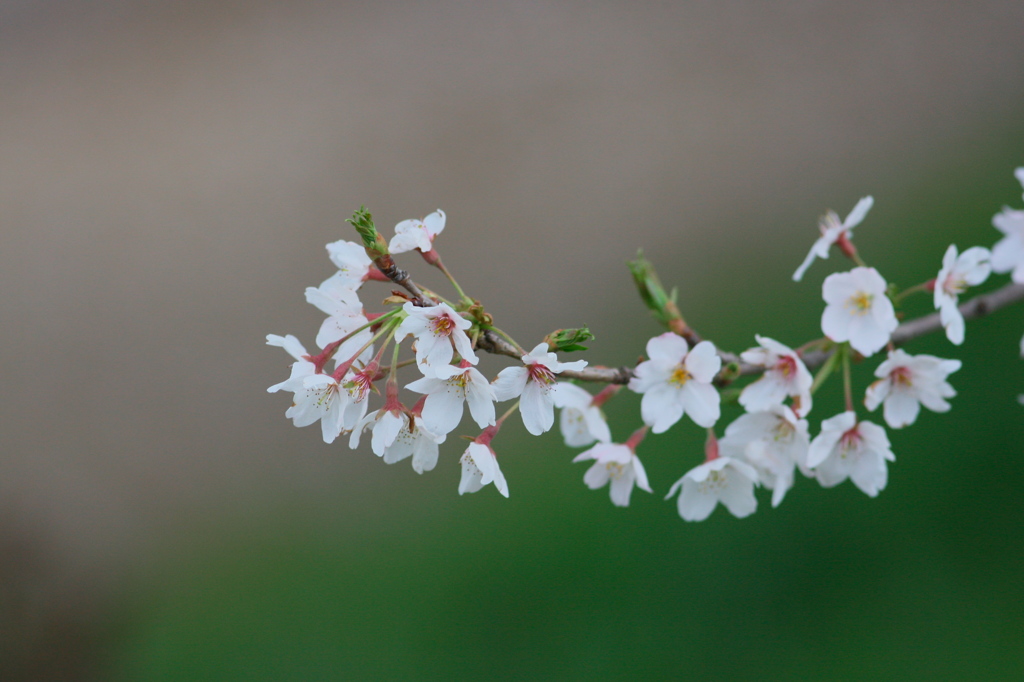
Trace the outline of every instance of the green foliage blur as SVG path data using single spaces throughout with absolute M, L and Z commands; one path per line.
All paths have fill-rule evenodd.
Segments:
M 635 491 L 629 509 L 613 508 L 606 490 L 590 492 L 556 431 L 532 439 L 513 421 L 496 443 L 512 495 L 505 501 L 491 488 L 459 498 L 450 442 L 436 471 L 418 478 L 406 464 L 359 474 L 331 506 L 281 499 L 234 519 L 203 517 L 182 530 L 158 569 L 140 573 L 124 599 L 127 627 L 111 675 L 124 680 L 231 680 L 814 679 L 1023 679 L 1024 662 L 1024 408 L 1016 400 L 1024 388 L 1024 362 L 1018 356 L 1024 309 L 1021 305 L 968 325 L 966 345 L 956 349 L 938 334 L 913 343 L 907 351 L 962 358 L 964 368 L 950 378 L 959 393 L 948 416 L 924 411 L 915 426 L 888 432 L 896 455 L 886 490 L 871 500 L 848 482 L 828 491 L 802 477 L 777 510 L 762 489 L 757 514 L 739 521 L 719 507 L 705 523 L 685 523 L 662 497 L 674 480 L 701 461 L 704 433 L 685 419 L 662 437 L 649 437 L 639 450 L 657 494 Z M 905 287 L 935 275 L 947 244 L 992 246 L 998 235 L 988 221 L 1001 206 L 1020 202 L 1010 152 L 1003 166 L 960 164 L 956 173 L 920 178 L 920 187 L 895 201 L 878 187 L 875 209 L 855 235 L 861 254 L 884 274 L 897 273 Z M 849 265 L 837 254 L 813 266 L 801 286 L 787 280 L 813 240 L 811 224 L 805 241 L 784 245 L 757 263 L 742 259 L 722 270 L 720 285 L 740 310 L 698 309 L 693 319 L 715 319 L 715 333 L 701 332 L 737 352 L 752 343 L 754 331 L 795 344 L 816 334 L 821 279 Z M 614 434 L 624 440 L 638 419 L 638 398 L 624 391 L 607 406 Z M 816 397 L 811 430 L 842 409 L 838 375 Z M 619 354 L 636 353 L 659 328 L 646 319 Z M 863 391 L 878 360 L 856 367 L 855 391 Z M 923 296 L 907 304 L 913 316 L 930 311 L 930 301 Z M 657 263 L 664 285 L 675 286 L 670 264 Z M 725 410 L 718 432 L 740 413 L 735 405 Z M 318 435 L 296 431 L 296 450 Z M 980 291 L 1003 285 L 1007 276 L 995 276 Z M 764 305 L 764 297 L 786 297 L 786 305 Z

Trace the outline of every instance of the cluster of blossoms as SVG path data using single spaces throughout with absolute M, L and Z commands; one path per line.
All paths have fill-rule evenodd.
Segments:
M 955 346 L 964 343 L 965 323 L 958 296 L 995 273 L 1010 273 L 1015 284 L 1024 284 L 1024 211 L 1004 209 L 992 222 L 1005 236 L 992 249 L 948 247 L 935 278 L 900 291 L 862 260 L 852 241 L 852 229 L 864 221 L 874 202 L 865 196 L 842 222 L 833 211 L 821 218 L 819 238 L 792 277 L 799 282 L 816 259 L 827 259 L 833 244 L 856 265 L 848 271 L 830 274 L 823 282 L 822 337 L 794 349 L 774 339 L 756 334 L 756 346 L 736 356 L 718 349 L 685 324 L 672 296 L 666 294 L 650 264 L 641 257 L 630 264 L 643 301 L 669 330 L 647 341 L 645 358 L 633 368 L 588 367 L 587 361 L 561 362 L 556 353 L 586 349 L 579 343 L 592 337 L 585 328 L 553 332 L 528 352 L 494 324 L 479 302 L 467 296 L 443 264 L 433 242 L 446 226 L 443 211 L 399 223 L 389 244 L 363 209 L 351 220 L 363 242 L 339 241 L 326 246 L 337 272 L 318 286 L 306 289 L 306 300 L 326 315 L 315 341 L 320 351 L 310 354 L 294 336 L 267 336 L 268 344 L 284 348 L 294 359 L 288 379 L 267 389 L 294 394 L 286 415 L 299 427 L 320 422 L 326 444 L 345 434 L 354 450 L 369 429 L 371 450 L 389 464 L 409 458 L 416 473 L 430 471 L 437 465 L 440 445 L 458 428 L 466 412 L 480 430 L 461 455 L 460 495 L 491 484 L 506 498 L 510 493 L 492 441 L 507 418 L 518 411 L 527 432 L 537 436 L 553 428 L 558 407 L 561 434 L 569 447 L 588 448 L 571 460 L 593 462 L 582 478 L 591 490 L 608 486 L 612 504 L 627 507 L 634 487 L 653 492 L 637 450 L 649 431 L 661 435 L 685 417 L 707 432 L 703 462 L 688 471 L 667 490 L 683 520 L 704 520 L 720 501 L 736 518 L 756 511 L 755 487 L 769 489 L 773 508 L 782 503 L 798 472 L 828 488 L 849 480 L 867 495 L 875 496 L 887 485 L 888 463 L 896 460 L 884 427 L 859 418 L 851 381 L 851 365 L 886 351 L 861 402 L 869 413 L 881 408 L 886 426 L 897 430 L 915 423 L 922 405 L 933 412 L 947 412 L 955 392 L 946 379 L 961 367 L 960 361 L 907 353 L 897 348 L 898 310 L 911 293 L 931 293 L 938 323 Z M 602 409 L 623 385 L 641 395 L 641 426 L 623 443 L 614 442 Z M 395 263 L 392 255 L 415 251 L 447 277 L 459 296 L 452 302 L 415 284 Z M 823 420 L 813 437 L 808 419 L 815 392 L 841 367 L 846 410 Z M 389 281 L 402 287 L 383 300 L 384 311 L 365 311 L 359 293 L 369 280 Z M 477 368 L 481 349 L 519 360 L 489 380 Z M 397 370 L 413 365 L 419 374 L 403 388 L 419 397 L 411 408 L 402 402 Z M 745 411 L 716 436 L 723 401 L 737 403 Z M 609 384 L 596 395 L 565 379 Z M 401 359 L 401 344 L 410 338 L 413 358 Z M 730 385 L 748 374 L 757 377 L 737 391 Z M 383 406 L 370 410 L 370 395 L 383 393 Z M 496 403 L 516 401 L 499 417 Z M 1016 175 L 1024 184 L 1024 167 Z

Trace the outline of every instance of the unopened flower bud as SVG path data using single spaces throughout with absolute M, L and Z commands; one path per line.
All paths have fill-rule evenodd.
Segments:
M 380 258 L 390 255 L 387 241 L 383 239 L 376 229 L 370 212 L 362 206 L 347 222 L 353 225 L 360 236 L 368 257 L 375 261 Z
M 581 328 L 559 329 L 549 334 L 545 337 L 544 341 L 553 352 L 561 351 L 566 352 L 588 350 L 587 346 L 581 344 L 595 338 L 588 328 L 585 326 Z

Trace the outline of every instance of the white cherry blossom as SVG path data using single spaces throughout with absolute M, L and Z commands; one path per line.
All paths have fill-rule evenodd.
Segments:
M 912 424 L 916 419 L 922 404 L 934 412 L 947 412 L 951 405 L 944 399 L 956 396 L 956 392 L 946 380 L 949 375 L 961 368 L 961 360 L 946 360 L 930 355 L 911 356 L 898 348 L 888 354 L 888 358 L 875 370 L 875 376 L 879 378 L 867 390 L 864 403 L 869 410 L 874 411 L 879 405 L 885 403 L 883 412 L 886 423 L 893 428 L 900 428 Z
M 811 442 L 807 463 L 822 486 L 832 487 L 850 478 L 856 486 L 868 495 L 874 497 L 887 485 L 887 470 L 886 461 L 896 461 L 884 428 L 869 422 L 857 422 L 855 412 L 847 411 L 823 422 L 820 434 Z
M 406 252 L 418 249 L 425 254 L 432 249 L 432 243 L 435 237 L 442 232 L 445 226 L 446 214 L 439 209 L 422 219 L 413 219 L 405 220 L 397 224 L 395 229 L 396 233 L 389 245 L 390 252 L 394 254 Z
M 852 229 L 862 221 L 873 204 L 873 199 L 870 195 L 861 199 L 848 215 L 844 221 L 840 222 L 837 214 L 830 210 L 819 220 L 819 228 L 821 235 L 812 246 L 807 256 L 792 276 L 793 281 L 800 281 L 808 268 L 816 257 L 824 259 L 828 259 L 830 247 L 839 240 L 844 233 L 847 239 L 852 238 Z
M 492 483 L 502 496 L 509 498 L 509 493 L 507 483 L 497 461 L 496 455 L 489 445 L 473 442 L 472 441 L 460 459 L 462 470 L 459 488 L 459 494 L 470 493 L 478 491 L 485 485 Z
M 773 492 L 772 506 L 777 507 L 793 484 L 796 466 L 805 467 L 810 440 L 807 421 L 798 417 L 791 408 L 781 405 L 773 405 L 765 411 L 748 413 L 740 416 L 726 428 L 725 435 L 719 442 L 720 454 L 751 465 L 757 473 L 760 483 Z
M 1003 233 L 1004 237 L 993 246 L 991 254 L 991 263 L 993 271 L 997 273 L 1005 273 L 1010 272 L 1014 283 L 1024 283 L 1024 210 L 1013 210 L 1005 207 L 1002 212 L 995 215 L 992 220 L 993 226 Z
M 320 348 L 324 348 L 350 334 L 360 327 L 367 324 L 368 320 L 363 313 L 363 306 L 354 290 L 347 288 L 343 279 L 333 276 L 317 287 L 307 287 L 305 294 L 306 300 L 328 316 L 323 322 L 316 338 L 316 343 Z M 336 351 L 334 357 L 339 362 L 347 360 L 360 348 L 372 338 L 372 332 L 367 328 L 355 334 L 344 342 Z
M 364 416 L 350 436 L 350 447 L 354 449 L 358 447 L 359 435 L 369 426 L 372 430 L 371 448 L 375 455 L 382 456 L 385 463 L 392 464 L 412 456 L 412 468 L 419 474 L 436 468 L 439 450 L 438 445 L 446 440 L 446 436 L 438 436 L 423 428 L 420 420 L 413 418 L 405 411 L 395 412 L 382 409 Z
M 374 267 L 373 262 L 366 253 L 365 248 L 360 244 L 345 240 L 340 240 L 326 245 L 329 257 L 332 262 L 339 270 L 336 276 L 339 280 L 345 282 L 353 291 L 357 290 L 369 275 L 370 270 Z
M 823 283 L 823 297 L 827 305 L 822 316 L 822 330 L 834 342 L 849 342 L 851 346 L 865 357 L 870 356 L 885 346 L 898 323 L 892 303 L 886 294 L 886 282 L 874 268 L 858 267 L 848 272 L 829 275 Z
M 594 464 L 588 469 L 584 476 L 584 482 L 591 490 L 596 490 L 610 483 L 609 487 L 610 497 L 613 504 L 622 507 L 628 506 L 632 490 L 634 485 L 647 492 L 652 492 L 643 466 L 630 444 L 600 443 L 574 457 L 573 462 L 595 460 Z
M 549 352 L 547 343 L 541 342 L 529 353 L 522 356 L 523 367 L 508 367 L 500 371 L 493 383 L 495 396 L 498 401 L 504 401 L 520 397 L 519 410 L 527 431 L 534 435 L 540 435 L 550 429 L 554 421 L 554 401 L 552 392 L 555 382 L 555 375 L 567 370 L 579 371 L 586 367 L 587 361 L 583 360 L 565 363 L 559 362 L 555 353 Z
M 762 376 L 744 388 L 739 398 L 739 403 L 749 412 L 764 411 L 774 405 L 781 404 L 786 397 L 792 397 L 794 410 L 798 416 L 803 417 L 809 413 L 812 405 L 810 389 L 814 379 L 800 357 L 794 350 L 772 339 L 758 335 L 754 336 L 761 347 L 748 350 L 741 354 L 741 358 L 744 362 L 766 368 Z
M 644 423 L 652 427 L 653 433 L 662 433 L 676 423 L 685 413 L 696 423 L 703 427 L 712 427 L 720 415 L 720 396 L 711 383 L 721 368 L 721 360 L 711 342 L 703 341 L 690 350 L 686 340 L 670 331 L 649 340 L 646 346 L 648 360 L 637 365 L 629 385 L 630 390 L 643 394 L 641 410 Z
M 323 441 L 329 444 L 333 442 L 343 430 L 345 413 L 350 409 L 349 395 L 331 375 L 323 374 L 311 374 L 303 378 L 303 386 L 295 392 L 294 403 L 286 412 L 286 417 L 291 418 L 296 427 L 303 427 L 321 421 Z
M 744 462 L 725 456 L 719 456 L 692 469 L 672 485 L 665 499 L 669 499 L 682 489 L 677 502 L 679 515 L 686 521 L 700 521 L 706 519 L 720 501 L 737 519 L 745 517 L 756 511 L 757 501 L 753 491 L 758 475 L 754 468 Z
M 434 376 L 437 369 L 449 365 L 457 351 L 461 357 L 474 365 L 478 363 L 478 359 L 472 348 L 470 340 L 465 331 L 473 325 L 445 303 L 428 307 L 418 307 L 407 301 L 403 307 L 406 316 L 396 330 L 395 341 L 399 342 L 410 334 L 416 338 L 416 362 L 422 373 L 427 376 Z
M 283 337 L 271 334 L 266 337 L 268 345 L 284 348 L 296 361 L 290 368 L 290 375 L 288 379 L 272 386 L 267 389 L 271 393 L 283 390 L 294 393 L 302 388 L 305 377 L 315 373 L 315 365 L 306 359 L 309 354 L 295 336 L 289 335 Z
M 462 417 L 464 404 L 468 402 L 471 415 L 475 422 L 482 428 L 495 424 L 495 393 L 493 387 L 481 373 L 464 360 L 461 367 L 448 365 L 437 368 L 434 377 L 424 377 L 412 382 L 405 387 L 409 390 L 426 395 L 422 413 L 423 423 L 427 430 L 438 435 L 446 435 L 455 429 Z
M 964 319 L 958 308 L 958 296 L 966 290 L 968 286 L 975 286 L 984 282 L 991 272 L 990 251 L 982 247 L 971 247 L 958 256 L 956 245 L 950 245 L 945 253 L 942 266 L 936 278 L 934 286 L 934 307 L 939 310 L 942 324 L 950 341 L 958 346 L 964 341 L 965 325 Z
M 567 382 L 559 382 L 553 386 L 550 394 L 556 407 L 560 408 L 560 429 L 567 446 L 576 447 L 586 446 L 596 441 L 607 443 L 611 441 L 611 433 L 600 407 L 595 404 L 595 396 L 578 386 Z

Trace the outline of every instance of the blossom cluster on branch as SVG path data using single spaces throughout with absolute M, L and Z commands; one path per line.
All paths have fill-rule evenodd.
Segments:
M 853 229 L 866 220 L 874 199 L 861 199 L 843 221 L 831 210 L 819 222 L 820 235 L 792 277 L 800 282 L 817 259 L 828 259 L 833 246 L 854 263 L 852 269 L 827 275 L 822 287 L 821 337 L 795 347 L 755 334 L 756 346 L 737 355 L 718 348 L 685 322 L 673 293 L 666 292 L 651 264 L 641 254 L 629 265 L 642 300 L 667 331 L 646 341 L 645 355 L 634 367 L 589 367 L 586 360 L 563 362 L 557 354 L 582 351 L 592 336 L 587 328 L 556 330 L 528 350 L 498 326 L 480 302 L 467 295 L 443 263 L 434 243 L 447 224 L 444 211 L 399 223 L 390 242 L 379 233 L 369 212 L 361 208 L 351 220 L 362 242 L 338 241 L 327 245 L 328 257 L 338 270 L 318 286 L 306 288 L 306 300 L 326 316 L 316 336 L 317 352 L 311 353 L 293 336 L 268 335 L 267 344 L 282 347 L 294 360 L 288 378 L 267 390 L 294 394 L 286 415 L 299 428 L 319 422 L 326 444 L 345 434 L 354 450 L 368 430 L 371 450 L 389 464 L 408 459 L 419 474 L 436 468 L 441 446 L 463 421 L 466 412 L 479 429 L 461 455 L 460 495 L 491 484 L 506 498 L 510 491 L 492 442 L 507 419 L 518 411 L 526 431 L 539 436 L 554 427 L 556 407 L 566 446 L 586 449 L 572 460 L 592 462 L 582 478 L 591 490 L 608 486 L 613 505 L 628 506 L 633 488 L 654 492 L 637 452 L 648 433 L 662 434 L 685 417 L 707 432 L 703 462 L 689 470 L 667 490 L 683 520 L 704 520 L 719 503 L 738 518 L 756 511 L 755 487 L 770 489 L 772 506 L 780 505 L 799 473 L 829 488 L 848 480 L 871 497 L 885 488 L 893 453 L 884 427 L 859 417 L 851 377 L 851 365 L 886 351 L 860 404 L 870 413 L 882 408 L 882 419 L 890 429 L 913 425 L 922 407 L 937 412 L 948 412 L 955 391 L 947 379 L 962 366 L 959 360 L 909 354 L 896 346 L 940 328 L 955 346 L 965 342 L 965 318 L 978 317 L 1024 297 L 1024 210 L 1003 209 L 992 221 L 1004 237 L 991 248 L 949 245 L 935 278 L 901 290 L 865 262 L 853 244 Z M 642 396 L 639 427 L 624 443 L 615 443 L 602 409 L 623 385 Z M 449 299 L 418 285 L 393 257 L 414 251 L 446 277 L 457 295 Z M 840 369 L 846 410 L 824 419 L 813 437 L 808 419 L 815 393 Z M 899 324 L 904 299 L 916 293 L 930 294 L 936 313 Z M 1014 283 L 961 304 L 958 297 L 994 273 L 1009 273 Z M 373 280 L 399 285 L 384 296 L 380 309 L 364 309 L 363 287 Z M 481 350 L 517 360 L 489 380 L 477 367 Z M 746 411 L 716 435 L 723 400 L 736 402 Z M 419 397 L 409 407 L 404 400 L 397 373 L 405 366 L 414 367 L 418 375 L 403 388 Z M 578 384 L 605 383 L 595 395 Z M 384 404 L 370 410 L 372 394 L 382 397 Z M 409 339 L 411 357 L 403 357 L 402 344 Z M 750 376 L 756 377 L 741 388 L 732 385 Z M 511 403 L 499 417 L 496 403 Z M 1015 172 L 1024 185 L 1024 167 Z

